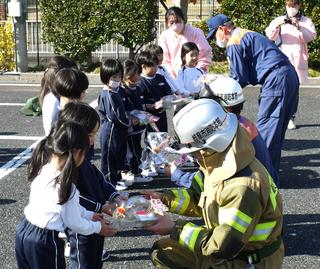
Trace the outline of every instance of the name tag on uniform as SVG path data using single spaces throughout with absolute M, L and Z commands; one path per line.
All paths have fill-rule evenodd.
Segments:
M 163 86 L 164 84 L 164 82 L 158 84 L 159 86 Z

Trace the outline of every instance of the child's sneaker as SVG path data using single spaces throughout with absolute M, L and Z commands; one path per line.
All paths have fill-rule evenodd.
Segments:
M 107 261 L 110 257 L 111 256 L 109 252 L 105 249 L 104 249 L 102 254 L 101 261 L 103 262 Z
M 290 118 L 287 129 L 292 130 L 293 130 L 297 128 L 293 120 L 291 119 Z
M 135 177 L 133 173 L 130 171 L 126 172 L 123 172 L 121 173 L 122 179 L 121 181 L 124 182 L 125 185 L 127 186 L 131 186 L 134 182 L 134 177 Z
M 151 177 L 141 175 L 138 175 L 134 176 L 134 182 L 137 183 L 145 183 L 149 182 L 153 180 L 153 178 Z
M 158 173 L 154 170 L 149 168 L 147 169 L 143 169 L 141 173 L 142 176 L 149 177 L 153 177 L 158 176 Z
M 115 187 L 117 191 L 122 191 L 127 189 L 128 188 L 125 183 L 126 182 L 121 181 L 118 181 L 116 186 Z

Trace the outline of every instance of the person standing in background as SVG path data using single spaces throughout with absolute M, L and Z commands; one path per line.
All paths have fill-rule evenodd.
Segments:
M 259 108 L 256 125 L 269 150 L 274 168 L 277 172 L 280 166 L 281 152 L 287 127 L 289 121 L 296 111 L 298 97 L 299 82 L 297 74 L 293 66 L 288 59 L 278 48 L 275 44 L 264 36 L 256 32 L 236 27 L 233 23 L 230 18 L 223 14 L 219 14 L 208 20 L 209 33 L 207 39 L 215 38 L 217 45 L 222 48 L 226 48 L 227 55 L 230 66 L 230 77 L 238 81 L 242 88 L 250 84 L 253 85 L 261 84 L 259 99 Z
M 276 44 L 289 59 L 292 64 L 295 68 L 299 78 L 300 84 L 302 84 L 306 82 L 308 78 L 308 51 L 307 44 L 317 37 L 315 26 L 309 17 L 307 17 L 302 14 L 300 0 L 285 0 L 286 11 L 285 15 L 275 18 L 266 29 L 266 34 L 269 39 L 273 40 Z M 296 129 L 294 122 L 294 115 L 289 122 L 288 129 Z
M 212 61 L 211 59 L 212 55 L 212 49 L 205 37 L 205 36 L 202 30 L 196 27 L 186 24 L 185 25 L 186 20 L 183 14 L 181 9 L 177 7 L 172 7 L 167 10 L 165 17 L 166 24 L 170 28 L 161 33 L 159 40 L 159 44 L 162 48 L 164 53 L 163 64 L 162 64 L 174 78 L 177 76 L 178 69 L 181 67 L 181 47 L 184 43 L 189 42 L 194 42 L 198 46 L 199 50 L 199 62 L 197 66 L 199 68 L 206 73 Z

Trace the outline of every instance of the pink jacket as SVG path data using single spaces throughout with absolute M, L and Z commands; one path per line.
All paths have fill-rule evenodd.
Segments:
M 295 68 L 297 72 L 299 77 L 300 83 L 306 82 L 308 75 L 308 54 L 307 43 L 315 39 L 317 35 L 314 24 L 308 17 L 302 16 L 300 20 L 298 20 L 299 29 L 295 26 L 291 24 L 282 24 L 284 22 L 285 16 L 280 16 L 273 20 L 270 24 L 266 29 L 266 34 L 268 38 L 272 40 L 276 40 L 279 36 L 279 31 L 281 34 L 281 39 L 282 43 L 280 47 L 282 51 L 289 59 Z M 278 27 L 280 23 L 281 25 L 282 26 Z
M 205 36 L 202 30 L 193 26 L 189 25 L 185 25 L 184 34 L 177 36 L 172 30 L 168 29 L 161 33 L 159 40 L 159 44 L 162 48 L 164 52 L 164 56 L 162 65 L 166 68 L 171 75 L 175 78 L 182 64 L 181 59 L 181 47 L 183 43 L 189 42 L 193 42 L 198 45 L 199 51 L 199 61 L 197 67 L 201 69 L 205 72 L 208 72 L 208 67 L 211 63 L 212 53 L 212 49 L 205 37 Z

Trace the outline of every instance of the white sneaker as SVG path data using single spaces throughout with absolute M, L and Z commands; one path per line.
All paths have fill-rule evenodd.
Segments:
M 290 119 L 288 125 L 287 129 L 292 130 L 296 129 L 297 128 L 293 120 Z
M 153 177 L 158 176 L 158 173 L 157 172 L 150 169 L 144 169 L 143 171 L 142 169 L 141 175 L 147 177 Z
M 149 182 L 153 180 L 153 178 L 151 177 L 140 175 L 138 176 L 134 176 L 134 182 L 139 183 L 145 183 Z
M 63 239 L 67 239 L 67 235 L 63 232 L 59 232 L 58 235 L 59 238 Z
M 125 182 L 121 181 L 119 181 L 115 187 L 117 191 L 122 191 L 127 189 L 128 188 L 125 184 Z
M 128 172 L 121 172 L 122 180 L 120 181 L 125 182 L 123 183 L 127 186 L 131 186 L 134 182 L 134 174 L 130 171 Z

